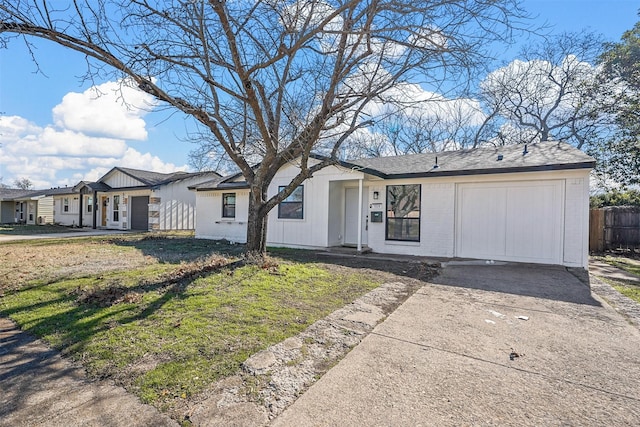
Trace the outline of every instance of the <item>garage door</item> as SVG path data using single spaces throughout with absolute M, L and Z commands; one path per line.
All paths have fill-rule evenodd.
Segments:
M 137 197 L 131 197 L 131 229 L 136 230 L 148 230 L 148 212 L 149 196 L 139 196 Z
M 560 264 L 563 244 L 562 240 L 563 208 L 563 181 L 540 181 L 538 182 L 516 182 L 460 184 L 457 189 L 456 236 L 456 253 L 458 257 L 555 264 Z

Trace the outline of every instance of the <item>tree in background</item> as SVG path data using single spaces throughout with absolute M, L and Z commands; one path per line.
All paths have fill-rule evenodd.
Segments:
M 632 29 L 624 33 L 620 42 L 606 44 L 604 52 L 600 58 L 604 73 L 604 78 L 616 84 L 619 89 L 610 95 L 618 100 L 609 111 L 615 116 L 619 131 L 605 142 L 603 149 L 604 158 L 603 165 L 606 178 L 627 185 L 640 183 L 640 38 L 640 21 Z
M 595 64 L 602 47 L 602 41 L 594 33 L 566 33 L 546 39 L 541 43 L 524 48 L 518 59 L 488 75 L 481 84 L 482 101 L 488 116 L 493 116 L 500 126 L 498 134 L 487 141 L 499 144 L 528 143 L 542 141 L 565 141 L 589 153 L 610 130 L 612 122 L 608 107 L 615 102 L 598 77 L 598 70 Z
M 261 257 L 265 251 L 267 214 L 315 172 L 336 162 L 345 142 L 373 124 L 366 110 L 373 101 L 391 104 L 407 102 L 388 95 L 404 83 L 419 84 L 436 90 L 452 76 L 466 81 L 476 67 L 486 62 L 486 46 L 511 36 L 515 23 L 523 15 L 517 0 L 311 0 L 290 1 L 276 0 L 185 0 L 163 1 L 141 0 L 0 0 L 0 41 L 5 48 L 15 39 L 29 41 L 34 37 L 49 40 L 85 55 L 89 62 L 87 78 L 98 80 L 115 76 L 125 84 L 133 85 L 153 96 L 164 105 L 180 111 L 200 123 L 201 155 L 223 153 L 240 170 L 250 189 L 249 212 L 247 228 L 247 251 Z M 269 196 L 266 192 L 278 169 L 293 161 L 301 170 L 279 193 Z M 326 153 L 327 159 L 317 163 L 310 161 L 311 151 Z
M 24 190 L 28 190 L 32 188 L 33 187 L 33 183 L 27 178 L 17 178 L 19 179 L 15 179 L 14 183 L 13 183 L 16 188 Z

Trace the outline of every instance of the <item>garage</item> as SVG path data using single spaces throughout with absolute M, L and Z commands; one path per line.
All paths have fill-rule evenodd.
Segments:
M 148 218 L 149 214 L 149 196 L 139 196 L 135 197 L 131 197 L 131 230 L 149 230 L 149 222 Z
M 562 264 L 564 210 L 563 206 L 564 194 L 564 180 L 548 180 L 544 181 L 466 183 L 457 185 L 456 210 L 456 253 L 457 257 L 553 264 Z

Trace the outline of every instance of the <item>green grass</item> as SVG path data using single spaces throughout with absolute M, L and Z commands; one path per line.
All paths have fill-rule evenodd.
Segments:
M 632 299 L 639 303 L 640 303 L 640 286 L 629 284 L 614 284 L 613 287 L 619 292 L 627 297 Z
M 331 271 L 311 263 L 279 260 L 277 265 L 265 269 L 251 264 L 235 268 L 224 264 L 235 259 L 215 255 L 215 244 L 190 239 L 130 238 L 123 240 L 86 241 L 106 257 L 123 255 L 114 246 L 127 249 L 131 258 L 138 252 L 146 260 L 154 260 L 125 270 L 93 273 L 89 260 L 86 268 L 72 277 L 31 279 L 16 289 L 8 289 L 0 300 L 0 315 L 11 317 L 23 329 L 45 340 L 64 354 L 83 363 L 90 375 L 97 378 L 112 378 L 140 396 L 142 400 L 161 407 L 176 399 L 185 399 L 204 390 L 217 379 L 234 374 L 248 356 L 303 330 L 312 323 L 381 284 L 352 270 Z M 38 250 L 55 250 L 56 243 L 46 247 L 38 246 Z
M 632 261 L 623 257 L 618 257 L 606 256 L 601 260 L 611 265 L 621 269 L 640 278 L 640 263 Z M 636 284 L 628 282 L 613 281 L 612 286 L 620 293 L 640 303 L 640 286 Z

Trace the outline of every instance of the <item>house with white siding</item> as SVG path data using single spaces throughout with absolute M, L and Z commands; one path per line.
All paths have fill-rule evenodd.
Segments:
M 97 228 L 128 230 L 194 230 L 196 218 L 195 195 L 187 187 L 221 177 L 215 172 L 205 172 L 189 173 L 183 172 L 161 173 L 128 168 L 115 167 L 95 182 L 81 182 L 73 187 L 75 198 L 63 196 L 56 199 L 56 221 L 68 225 L 70 220 L 81 226 L 90 226 Z
M 336 246 L 351 246 L 380 253 L 495 260 L 550 264 L 588 268 L 589 175 L 596 162 L 593 158 L 565 143 L 546 142 L 541 143 L 390 157 L 360 159 L 344 162 L 323 169 L 307 180 L 268 215 L 267 244 L 274 247 L 325 248 Z M 246 242 L 246 223 L 248 216 L 249 190 L 241 175 L 234 175 L 191 186 L 196 195 L 196 237 Z M 274 195 L 298 173 L 299 168 L 294 160 L 279 170 L 268 190 L 268 196 Z

